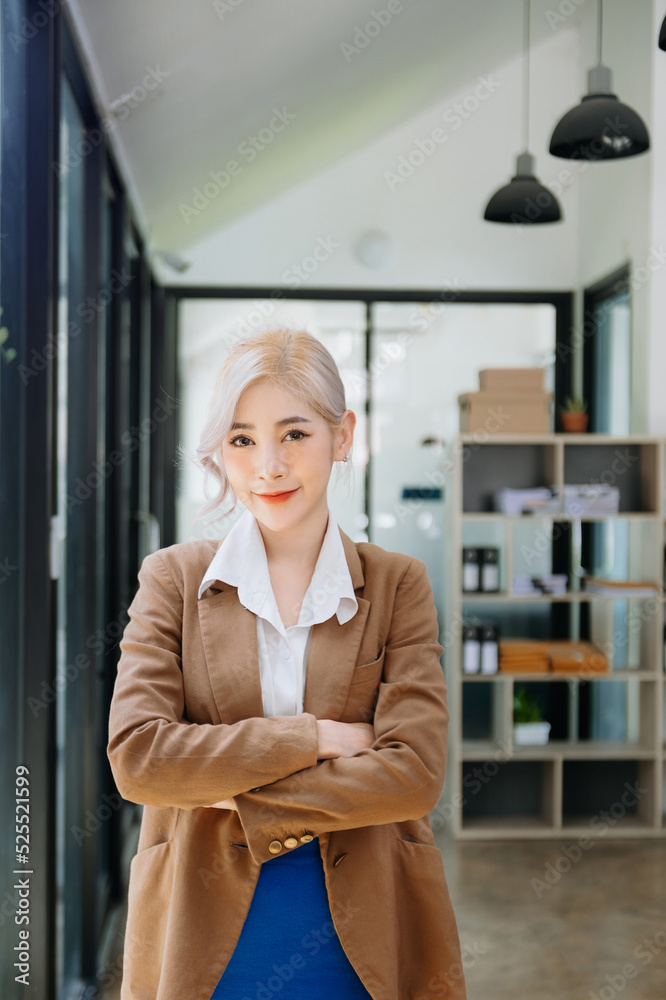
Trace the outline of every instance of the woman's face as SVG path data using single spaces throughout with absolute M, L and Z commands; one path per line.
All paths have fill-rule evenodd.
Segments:
M 262 381 L 251 386 L 242 395 L 237 408 L 233 425 L 222 445 L 222 460 L 234 494 L 268 528 L 285 529 L 296 524 L 315 511 L 323 512 L 327 507 L 327 489 L 333 462 L 344 458 L 352 444 L 355 416 L 351 410 L 345 411 L 341 429 L 334 434 L 324 419 L 300 398 L 268 381 Z M 259 494 L 276 494 L 282 492 L 290 494 L 280 501 L 264 501 Z

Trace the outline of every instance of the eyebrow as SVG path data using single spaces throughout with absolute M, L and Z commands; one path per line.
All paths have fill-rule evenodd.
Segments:
M 288 424 L 301 422 L 304 423 L 311 423 L 312 421 L 302 416 L 296 415 L 280 419 L 274 423 L 276 427 L 282 426 Z M 241 429 L 247 429 L 254 430 L 255 428 L 254 424 L 246 423 L 236 422 L 231 425 L 230 430 Z

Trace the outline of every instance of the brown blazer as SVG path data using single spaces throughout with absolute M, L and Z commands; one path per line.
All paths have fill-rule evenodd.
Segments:
M 250 906 L 261 863 L 274 857 L 268 845 L 304 836 L 318 836 L 332 918 L 342 946 L 374 1000 L 466 999 L 461 952 L 439 848 L 435 845 L 428 814 L 437 805 L 444 783 L 449 719 L 436 608 L 424 561 L 365 542 L 356 543 L 340 529 L 358 605 L 357 614 L 341 626 L 336 617 L 312 626 L 302 715 L 263 717 L 255 616 L 239 603 L 236 588 L 217 580 L 198 600 L 198 588 L 220 540 L 197 540 L 168 546 L 144 558 L 123 638 L 109 721 L 108 759 L 121 797 L 145 805 L 137 850 L 130 867 L 121 1000 L 208 1000 L 231 957 Z M 317 719 L 373 722 L 375 744 L 351 757 L 318 760 Z M 212 807 L 214 803 L 233 796 L 240 812 Z

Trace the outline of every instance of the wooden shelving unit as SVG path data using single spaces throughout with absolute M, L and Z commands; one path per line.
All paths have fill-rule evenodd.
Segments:
M 459 839 L 490 839 L 660 837 L 666 834 L 664 691 L 664 575 L 666 438 L 642 435 L 570 434 L 499 435 L 475 433 L 459 434 L 450 444 L 445 467 L 446 583 L 441 640 L 451 716 L 447 778 L 442 798 L 433 815 Z M 555 673 L 468 675 L 462 673 L 462 625 L 469 622 L 498 624 L 501 637 L 589 639 L 602 647 L 609 661 L 609 673 L 581 676 Z M 656 597 L 609 597 L 582 591 L 581 570 L 569 574 L 566 595 L 522 596 L 511 592 L 514 575 L 550 573 L 553 541 L 566 533 L 564 544 L 578 554 L 585 523 L 610 523 L 603 542 L 621 540 L 607 560 L 621 551 L 629 580 L 651 580 L 660 587 Z M 576 516 L 557 513 L 510 516 L 492 510 L 495 490 L 605 481 L 620 488 L 619 513 Z M 551 729 L 551 740 L 544 746 L 513 745 L 513 694 L 518 683 L 542 700 Z M 500 592 L 472 594 L 462 591 L 462 547 L 468 545 L 500 548 Z

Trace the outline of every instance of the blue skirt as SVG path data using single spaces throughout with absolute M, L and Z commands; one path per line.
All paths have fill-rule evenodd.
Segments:
M 333 924 L 328 899 L 318 837 L 263 863 L 249 911 L 233 954 L 209 1000 L 266 1000 L 274 997 L 280 1000 L 373 1000 L 343 950 Z

